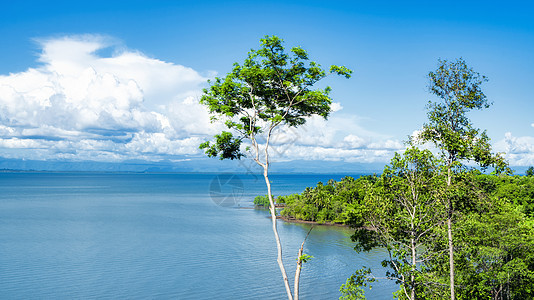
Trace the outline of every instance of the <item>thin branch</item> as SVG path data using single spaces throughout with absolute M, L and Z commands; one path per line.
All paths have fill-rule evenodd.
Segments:
M 314 226 L 312 226 L 306 235 L 304 239 L 298 252 L 297 261 L 297 266 L 295 274 L 294 283 L 294 300 L 298 300 L 299 296 L 299 286 L 301 270 L 302 266 L 302 262 L 301 258 L 303 254 L 303 248 L 306 241 L 311 231 L 313 230 Z

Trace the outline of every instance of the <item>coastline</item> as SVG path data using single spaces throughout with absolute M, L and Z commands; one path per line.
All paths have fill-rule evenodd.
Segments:
M 289 223 L 297 223 L 304 224 L 319 225 L 330 226 L 343 227 L 350 228 L 350 226 L 345 224 L 339 223 L 330 222 L 320 223 L 316 221 L 309 221 L 293 218 L 289 218 L 282 216 L 277 216 L 277 218 Z
M 276 218 L 289 223 L 297 223 L 304 224 L 317 225 L 332 226 L 350 228 L 350 226 L 345 224 L 332 222 L 328 222 L 322 223 L 315 221 L 310 221 L 298 219 L 290 217 L 280 216 L 282 215 L 277 215 Z M 239 207 L 239 209 L 250 209 L 269 210 L 265 208 L 260 206 L 256 206 L 252 207 Z M 275 207 L 278 209 L 283 208 L 286 206 L 283 204 L 276 204 Z M 267 218 L 271 218 L 270 214 Z

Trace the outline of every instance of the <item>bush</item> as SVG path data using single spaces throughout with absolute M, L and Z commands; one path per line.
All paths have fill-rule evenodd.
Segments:
M 270 203 L 269 199 L 267 195 L 263 195 L 265 196 L 256 196 L 253 202 L 255 206 L 261 207 L 268 208 L 270 207 Z

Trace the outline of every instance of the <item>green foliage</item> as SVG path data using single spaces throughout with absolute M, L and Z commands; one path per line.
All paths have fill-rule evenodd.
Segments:
M 484 193 L 493 198 L 502 199 L 516 207 L 529 217 L 534 218 L 534 176 L 498 176 L 478 175 L 477 181 Z
M 376 176 L 363 176 L 357 179 L 350 177 L 344 177 L 341 181 L 337 182 L 331 180 L 325 185 L 321 182 L 314 188 L 307 188 L 300 194 L 296 194 L 278 197 L 278 201 L 285 204 L 285 208 L 281 211 L 281 215 L 286 217 L 309 221 L 315 221 L 321 223 L 338 223 L 357 226 L 361 219 L 361 208 L 363 204 L 363 200 L 367 191 L 366 187 L 376 180 Z
M 517 206 L 508 198 L 498 196 L 498 186 L 502 185 L 502 181 L 508 181 L 504 185 L 514 185 L 519 183 L 510 176 L 501 176 L 480 175 L 468 177 L 464 180 L 473 180 L 471 187 L 482 193 L 482 197 L 475 197 L 470 201 L 477 202 L 472 207 L 463 209 L 455 213 L 455 251 L 454 255 L 456 276 L 455 281 L 457 299 L 532 299 L 534 295 L 534 229 L 532 219 L 527 217 L 522 211 L 521 206 Z M 425 293 L 446 296 L 445 286 L 449 275 L 448 258 L 444 256 L 438 256 L 429 262 L 427 271 L 435 283 L 426 285 Z M 436 251 L 447 248 L 444 238 L 441 243 L 435 243 L 429 246 Z M 445 228 L 436 228 L 436 232 L 446 236 Z
M 314 85 L 330 73 L 339 75 L 349 78 L 352 71 L 342 66 L 331 66 L 328 73 L 317 63 L 309 60 L 307 52 L 299 47 L 292 47 L 288 54 L 283 45 L 283 40 L 275 36 L 267 36 L 260 40 L 262 46 L 257 50 L 251 50 L 242 64 L 235 63 L 232 71 L 223 78 L 215 78 L 208 89 L 204 89 L 200 102 L 207 106 L 212 116 L 212 121 L 222 120 L 229 129 L 237 133 L 237 139 L 224 133 L 216 137 L 215 145 L 203 143 L 200 149 L 206 149 L 206 154 L 211 157 L 218 156 L 222 159 L 240 159 L 243 155 L 239 148 L 242 138 L 251 139 L 254 145 L 256 134 L 265 133 L 270 136 L 273 128 L 279 125 L 298 126 L 306 123 L 306 117 L 317 115 L 327 118 L 330 112 L 330 107 L 332 100 L 329 95 L 331 88 L 313 89 Z
M 428 267 L 427 262 L 433 259 L 436 255 L 429 246 L 442 240 L 442 236 L 436 233 L 434 228 L 441 224 L 446 215 L 446 204 L 444 197 L 446 186 L 446 177 L 442 170 L 440 161 L 435 158 L 430 151 L 413 148 L 408 148 L 403 155 L 396 153 L 390 164 L 384 168 L 384 172 L 380 178 L 370 189 L 366 196 L 363 217 L 365 222 L 363 227 L 357 228 L 352 238 L 356 244 L 355 249 L 359 251 L 367 251 L 376 247 L 384 247 L 390 256 L 381 263 L 386 270 L 386 276 L 400 285 L 400 289 L 396 296 L 400 299 L 411 299 L 421 297 L 425 285 L 429 280 Z
M 313 258 L 313 256 L 306 254 L 304 254 L 297 258 L 297 261 L 302 261 L 300 262 L 306 263 Z
M 461 160 L 474 160 L 484 168 L 494 166 L 497 173 L 505 172 L 512 173 L 501 154 L 492 154 L 488 136 L 485 131 L 474 128 L 466 114 L 471 110 L 488 108 L 491 104 L 481 89 L 482 83 L 486 82 L 487 78 L 468 67 L 465 61 L 460 58 L 455 61 L 439 60 L 437 71 L 429 73 L 430 84 L 429 88 L 430 92 L 440 98 L 441 102 L 428 102 L 428 123 L 424 124 L 423 129 L 418 138 L 423 142 L 433 142 L 441 151 L 449 166 Z
M 462 212 L 462 208 L 468 208 L 470 203 L 470 181 L 463 178 L 465 167 L 461 162 L 468 161 L 475 161 L 484 169 L 492 165 L 496 174 L 505 173 L 512 174 L 511 170 L 501 154 L 491 154 L 491 146 L 486 132 L 474 127 L 466 115 L 470 110 L 488 108 L 490 104 L 480 87 L 488 79 L 468 67 L 464 60 L 460 58 L 452 62 L 440 60 L 436 71 L 429 73 L 430 84 L 429 88 L 430 92 L 439 98 L 440 102 L 428 102 L 428 123 L 423 125 L 423 129 L 418 136 L 411 140 L 411 144 L 422 142 L 431 142 L 440 150 L 446 166 L 447 174 L 447 191 L 446 195 L 447 209 L 446 221 L 449 257 L 449 278 L 450 295 L 451 299 L 455 298 L 456 281 L 455 274 L 453 219 L 456 212 Z
M 227 159 L 240 159 L 243 155 L 240 151 L 241 139 L 234 138 L 232 134 L 228 132 L 223 131 L 221 134 L 215 135 L 216 142 L 212 146 L 209 141 L 203 143 L 198 147 L 201 149 L 206 149 L 205 152 L 209 157 L 219 157 L 220 160 Z
M 270 206 L 270 202 L 268 196 L 269 195 L 263 195 L 265 196 L 260 195 L 255 197 L 253 203 L 256 206 L 261 206 L 259 207 L 269 208 Z
M 379 180 L 369 187 L 362 213 L 365 225 L 357 228 L 353 237 L 358 251 L 367 251 L 376 247 L 384 247 L 391 256 L 382 262 L 390 279 L 396 280 L 401 289 L 394 294 L 399 299 L 410 299 L 412 290 L 418 299 L 444 299 L 448 297 L 449 261 L 447 255 L 441 255 L 448 246 L 446 226 L 441 223 L 447 210 L 445 199 L 451 199 L 456 209 L 454 214 L 455 234 L 455 293 L 457 299 L 530 299 L 534 297 L 534 217 L 526 215 L 528 205 L 534 203 L 534 177 L 485 175 L 475 172 L 461 172 L 454 174 L 455 185 L 447 187 L 445 181 L 445 172 L 439 168 L 439 162 L 410 149 L 402 156 L 396 155 Z M 419 180 L 415 180 L 414 174 L 419 174 Z M 417 244 L 421 247 L 411 248 Z
M 530 166 L 526 171 L 526 173 L 525 171 L 526 176 L 534 176 L 534 167 L 532 166 Z
M 411 148 L 402 155 L 396 154 L 384 171 L 381 177 L 365 176 L 355 179 L 347 176 L 338 182 L 331 180 L 326 184 L 320 183 L 314 188 L 307 188 L 303 193 L 277 197 L 287 205 L 282 214 L 308 220 L 321 220 L 320 216 L 331 215 L 329 221 L 337 220 L 355 227 L 354 242 L 357 251 L 368 251 L 376 247 L 384 247 L 391 255 L 383 263 L 389 278 L 397 281 L 401 289 L 394 294 L 399 299 L 407 299 L 413 289 L 418 299 L 444 299 L 449 297 L 448 283 L 449 269 L 448 255 L 442 255 L 447 248 L 447 230 L 443 220 L 447 211 L 445 199 L 450 199 L 454 207 L 455 243 L 456 299 L 530 299 L 534 297 L 534 181 L 534 177 L 522 176 L 484 175 L 479 172 L 465 169 L 453 174 L 453 185 L 446 187 L 446 167 L 429 152 Z M 362 281 L 365 277 L 355 274 L 341 287 L 342 299 L 364 299 Z M 411 247 L 412 236 L 416 237 L 416 263 L 414 268 Z M 335 207 L 343 207 L 342 214 L 331 213 Z
M 521 212 L 508 202 L 497 199 L 491 199 L 489 204 L 478 212 L 467 213 L 459 218 L 456 234 L 456 267 L 458 271 L 457 282 L 459 299 L 486 299 L 491 295 L 491 299 L 534 299 L 534 229 Z
M 340 291 L 342 295 L 339 299 L 342 300 L 356 300 L 365 299 L 364 291 L 364 287 L 369 287 L 367 288 L 372 289 L 371 283 L 376 281 L 376 279 L 370 276 L 371 272 L 372 271 L 368 268 L 365 267 L 358 270 L 352 275 L 348 278 L 345 284 L 340 287 Z

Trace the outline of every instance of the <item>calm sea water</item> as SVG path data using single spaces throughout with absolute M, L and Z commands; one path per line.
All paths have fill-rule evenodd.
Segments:
M 285 299 L 285 293 L 279 270 L 276 264 L 276 248 L 267 211 L 250 209 L 254 196 L 266 193 L 264 178 L 248 175 L 180 174 L 43 173 L 0 173 L 0 298 L 5 299 Z M 337 299 L 340 295 L 338 289 L 354 271 L 364 265 L 380 269 L 380 262 L 385 253 L 379 251 L 363 254 L 356 254 L 350 241 L 351 229 L 316 225 L 306 243 L 304 252 L 315 257 L 304 266 L 301 278 L 301 298 L 306 299 Z M 296 254 L 310 225 L 279 222 L 278 226 L 283 244 L 286 267 L 291 281 L 294 275 Z M 320 175 L 272 175 L 274 193 L 279 195 L 300 192 L 306 187 L 331 178 L 338 180 L 342 176 Z M 396 288 L 390 281 L 382 280 L 366 293 L 369 299 L 388 299 Z

